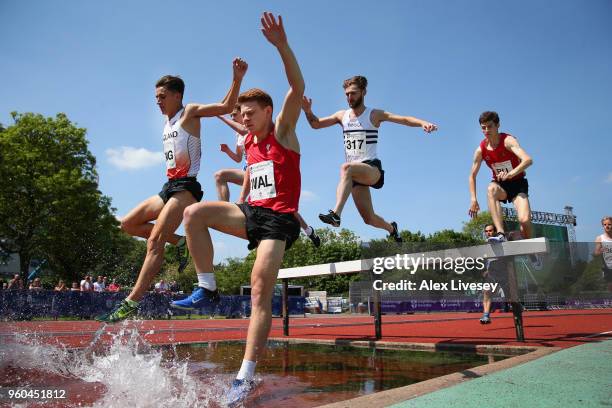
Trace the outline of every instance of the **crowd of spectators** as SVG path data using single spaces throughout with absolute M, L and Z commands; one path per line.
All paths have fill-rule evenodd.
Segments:
M 53 290 L 59 292 L 69 291 L 92 292 L 120 292 L 121 286 L 117 283 L 116 279 L 112 279 L 109 284 L 109 277 L 99 275 L 95 281 L 91 275 L 86 275 L 80 282 L 74 281 L 69 288 L 65 281 L 60 279 Z M 167 282 L 162 278 L 150 289 L 157 293 L 165 293 L 170 294 L 179 292 L 179 286 L 176 281 Z M 4 290 L 22 290 L 26 288 L 24 281 L 19 274 L 15 274 L 14 277 L 6 282 L 0 278 L 0 288 Z M 38 291 L 43 289 L 42 283 L 40 278 L 36 277 L 31 281 L 27 287 L 30 290 L 34 290 Z

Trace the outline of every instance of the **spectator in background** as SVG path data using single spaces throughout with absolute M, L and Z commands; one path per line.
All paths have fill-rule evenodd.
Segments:
M 74 292 L 75 291 L 80 291 L 79 283 L 78 282 L 74 282 L 73 281 L 72 286 L 70 290 Z
M 178 283 L 174 280 L 170 283 L 170 287 L 169 288 L 172 293 L 178 293 L 180 289 Z
M 108 279 L 105 275 L 103 278 L 103 282 L 105 290 L 109 290 L 107 289 L 109 284 L 108 282 Z
M 29 290 L 36 290 L 38 291 L 43 289 L 42 286 L 40 278 L 39 279 L 38 277 L 34 279 L 29 286 Z
M 106 286 L 103 280 L 103 276 L 99 275 L 97 278 L 97 281 L 93 283 L 93 290 L 96 292 L 104 292 L 105 290 L 105 286 Z
M 111 283 L 107 288 L 108 291 L 111 292 L 119 292 L 121 286 L 116 283 L 116 279 L 113 279 Z
M 15 274 L 13 279 L 9 281 L 9 284 L 7 285 L 7 289 L 12 290 L 23 290 L 24 288 L 24 284 L 19 274 Z
M 80 290 L 83 292 L 89 292 L 93 291 L 93 285 L 91 281 L 91 276 L 88 275 L 81 281 L 80 286 Z
M 54 289 L 56 291 L 58 291 L 62 292 L 67 290 L 66 284 L 65 284 L 64 280 L 59 280 L 59 281 L 57 285 Z
M 3 290 L 7 290 L 8 288 L 8 284 L 7 282 L 3 282 L 2 284 L 2 288 Z
M 162 279 L 156 284 L 155 285 L 155 292 L 160 293 L 166 293 L 169 291 L 169 287 L 168 283 L 165 282 L 164 279 Z

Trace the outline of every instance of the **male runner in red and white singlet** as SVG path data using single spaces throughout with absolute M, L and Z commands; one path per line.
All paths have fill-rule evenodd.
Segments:
M 476 194 L 476 178 L 483 160 L 492 171 L 492 179 L 487 190 L 488 207 L 498 234 L 488 239 L 492 242 L 506 240 L 502 213 L 501 202 L 507 203 L 512 202 L 516 209 L 522 237 L 526 239 L 532 236 L 531 212 L 528 194 L 529 187 L 525 171 L 533 162 L 532 158 L 522 149 L 516 138 L 509 134 L 499 132 L 500 122 L 498 114 L 492 111 L 487 111 L 480 114 L 479 121 L 483 133 L 485 137 L 475 151 L 469 181 L 469 189 L 471 197 L 471 204 L 468 212 L 471 217 L 475 217 L 480 209 Z
M 279 269 L 285 252 L 299 236 L 300 226 L 294 215 L 298 208 L 301 186 L 300 163 L 300 146 L 295 130 L 300 113 L 305 84 L 297 61 L 288 43 L 281 16 L 277 21 L 271 13 L 264 13 L 261 20 L 263 34 L 270 43 L 276 47 L 281 57 L 289 84 L 289 90 L 279 114 L 273 122 L 273 99 L 261 89 L 251 89 L 241 94 L 238 100 L 244 123 L 249 132 L 244 143 L 247 156 L 247 172 L 238 204 L 219 201 L 194 204 L 186 209 L 184 213 L 187 242 L 198 273 L 213 273 L 213 248 L 209 228 L 249 240 L 249 248 L 257 248 L 257 253 L 251 276 L 251 302 L 252 308 L 243 363 L 227 395 L 227 405 L 233 406 L 246 398 L 254 386 L 253 378 L 257 359 L 263 356 L 271 325 L 273 292 Z M 242 202 L 249 195 L 248 203 Z
M 168 180 L 164 185 L 160 193 L 145 200 L 127 214 L 121 221 L 121 228 L 129 234 L 147 239 L 147 253 L 136 283 L 128 296 L 111 312 L 98 317 L 97 320 L 112 323 L 128 318 L 136 314 L 140 300 L 147 291 L 163 263 L 165 244 L 169 242 L 179 247 L 184 246 L 185 239 L 174 233 L 182 222 L 184 208 L 201 200 L 203 193 L 196 177 L 200 167 L 201 145 L 200 137 L 201 119 L 229 113 L 236 103 L 242 80 L 249 66 L 242 59 L 236 58 L 233 62 L 233 79 L 229 90 L 221 103 L 205 104 L 188 104 L 183 107 L 184 83 L 180 77 L 165 75 L 156 84 L 156 100 L 162 114 L 168 117 L 163 132 L 163 142 Z

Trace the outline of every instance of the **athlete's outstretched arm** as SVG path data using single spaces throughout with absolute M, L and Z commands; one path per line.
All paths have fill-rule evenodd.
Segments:
M 312 111 L 312 99 L 311 99 L 304 95 L 302 101 L 302 108 L 308 121 L 310 125 L 313 129 L 318 129 L 325 128 L 331 126 L 335 124 L 341 124 L 342 118 L 344 111 L 339 111 L 330 116 L 323 118 L 318 118 Z
M 220 150 L 228 155 L 231 159 L 237 163 L 241 163 L 244 150 L 242 146 L 236 146 L 236 148 L 235 152 L 231 150 L 227 144 L 221 144 L 220 146 Z
M 514 153 L 521 161 L 519 165 L 510 172 L 502 172 L 498 174 L 498 180 L 501 181 L 508 179 L 511 179 L 517 175 L 520 174 L 533 163 L 532 159 L 520 146 L 516 138 L 509 135 L 504 139 L 504 144 L 506 148 Z
M 599 256 L 603 254 L 603 247 L 602 243 L 601 236 L 597 236 L 595 240 L 595 246 L 593 255 L 598 256 Z
M 236 132 L 243 136 L 247 134 L 248 130 L 245 126 L 240 123 L 230 119 L 228 119 L 224 116 L 219 115 L 217 117 L 231 128 Z
M 375 126 L 379 126 L 381 122 L 387 121 L 407 126 L 414 127 L 421 127 L 425 132 L 429 133 L 438 130 L 437 125 L 431 123 L 424 120 L 409 116 L 402 116 L 398 115 L 388 112 L 380 110 L 374 110 L 372 113 L 372 124 Z
M 482 163 L 482 152 L 479 146 L 474 153 L 473 162 L 470 174 L 469 181 L 469 188 L 471 199 L 471 204 L 468 213 L 471 218 L 475 217 L 478 213 L 480 209 L 477 199 L 476 190 L 476 177 L 478 173 Z
M 261 18 L 262 28 L 262 32 L 268 41 L 277 48 L 283 62 L 289 85 L 289 89 L 280 112 L 277 118 L 277 129 L 282 129 L 284 130 L 277 136 L 283 138 L 294 131 L 301 109 L 302 98 L 305 88 L 304 80 L 297 60 L 288 43 L 281 16 L 278 17 L 278 23 L 272 13 L 265 12 Z
M 187 104 L 185 108 L 185 112 L 187 116 L 196 118 L 217 116 L 230 113 L 236 104 L 242 80 L 248 68 L 248 64 L 240 58 L 234 59 L 232 64 L 233 70 L 233 79 L 230 88 L 228 92 L 221 102 L 210 104 Z

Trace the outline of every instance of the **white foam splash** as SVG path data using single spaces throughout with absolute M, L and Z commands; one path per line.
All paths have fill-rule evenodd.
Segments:
M 79 379 L 86 382 L 100 382 L 106 386 L 107 391 L 93 406 L 97 408 L 107 407 L 126 408 L 148 407 L 175 408 L 209 407 L 213 405 L 220 405 L 229 380 L 222 375 L 211 375 L 204 380 L 191 375 L 188 361 L 172 360 L 164 359 L 161 350 L 151 348 L 138 333 L 136 329 L 123 329 L 113 335 L 112 345 L 101 352 L 97 349 L 93 354 L 91 348 L 84 350 L 71 350 L 57 346 L 43 344 L 31 336 L 15 336 L 17 342 L 4 344 L 0 348 L 0 369 L 12 365 L 27 369 L 34 369 L 64 376 L 68 379 Z

